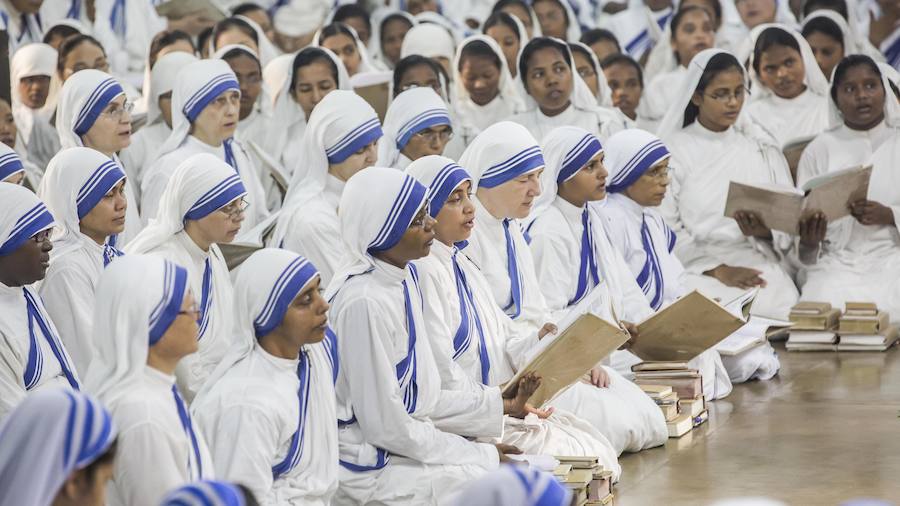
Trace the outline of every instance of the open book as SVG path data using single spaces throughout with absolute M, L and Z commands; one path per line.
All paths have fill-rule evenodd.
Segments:
M 695 290 L 638 324 L 638 337 L 629 350 L 644 361 L 678 361 L 687 362 L 706 350 L 714 346 L 745 325 L 757 290 L 752 290 L 723 306 Z
M 271 215 L 251 229 L 241 233 L 230 243 L 220 243 L 218 245 L 223 255 L 229 270 L 233 270 L 239 266 L 251 255 L 256 251 L 265 247 L 265 244 L 271 234 L 274 230 L 279 214 L 273 212 Z
M 574 383 L 604 358 L 617 349 L 629 339 L 628 333 L 618 326 L 608 322 L 591 313 L 581 315 L 555 337 L 548 336 L 543 339 L 551 339 L 536 356 L 530 359 L 504 387 L 504 393 L 512 391 L 523 375 L 534 372 L 542 378 L 540 388 L 528 399 L 531 404 L 540 407 L 564 389 Z
M 768 228 L 796 235 L 799 233 L 799 223 L 809 212 L 822 211 L 829 222 L 850 215 L 849 204 L 855 201 L 866 198 L 871 174 L 872 166 L 865 166 L 836 171 L 813 178 L 803 184 L 800 190 L 789 186 L 773 184 L 752 185 L 731 181 L 725 209 L 725 216 L 732 217 L 739 211 L 752 211 L 759 215 Z

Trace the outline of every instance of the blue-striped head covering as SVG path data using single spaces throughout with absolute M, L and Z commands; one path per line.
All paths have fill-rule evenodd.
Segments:
M 508 121 L 502 121 L 492 125 L 479 134 L 460 157 L 459 164 L 468 169 L 473 178 L 474 186 L 493 188 L 523 175 L 543 168 L 545 163 L 542 151 L 536 140 L 524 126 Z
M 385 141 L 379 144 L 379 151 L 378 164 L 385 166 L 394 166 L 399 154 L 406 146 L 415 134 L 434 126 L 445 125 L 451 125 L 450 115 L 446 104 L 440 96 L 432 89 L 428 87 L 417 87 L 400 93 L 391 104 L 385 117 L 384 125 Z
M 167 260 L 165 260 L 162 279 L 162 292 L 161 297 L 149 316 L 149 346 L 153 346 L 160 340 L 179 314 L 187 287 L 187 273 L 186 269 Z
M 435 219 L 449 197 L 460 185 L 467 181 L 471 181 L 471 177 L 467 171 L 450 159 L 439 155 L 429 155 L 413 161 L 405 171 L 427 187 L 426 197 L 429 203 L 429 215 Z
M 240 197 L 244 196 L 247 192 L 239 175 L 232 168 L 230 174 L 226 174 L 222 169 L 219 181 L 210 187 L 206 192 L 201 195 L 184 215 L 184 220 L 198 220 L 227 205 L 231 202 Z
M 604 150 L 598 138 L 590 132 L 585 131 L 579 133 L 581 137 L 573 137 L 578 140 L 566 153 L 560 164 L 556 180 L 558 185 L 574 177 L 577 172 L 587 165 L 587 163 L 599 153 Z
M 611 175 L 607 186 L 609 192 L 615 193 L 623 191 L 634 183 L 648 170 L 656 164 L 670 157 L 670 152 L 659 138 L 649 132 L 639 129 L 627 129 L 611 136 L 607 141 L 605 163 Z
M 110 75 L 102 71 L 91 69 L 86 69 L 72 75 L 63 85 L 58 103 L 56 125 L 62 148 L 69 148 L 83 145 L 81 137 L 90 130 L 104 109 L 117 97 L 124 94 L 122 86 Z
M 214 480 L 202 480 L 182 486 L 168 494 L 163 500 L 161 506 L 245 506 L 246 502 L 243 491 L 236 485 L 229 482 Z
M 106 453 L 117 437 L 117 430 L 110 414 L 100 402 L 80 392 L 59 388 L 47 388 L 30 393 L 6 418 L 0 426 L 0 480 L 0 503 L 22 505 L 51 504 L 63 484 L 75 471 L 84 469 Z
M 19 185 L 0 182 L 0 256 L 8 255 L 16 250 L 25 242 L 36 234 L 53 226 L 55 220 L 43 202 L 34 193 Z
M 13 149 L 0 142 L 0 181 L 2 181 L 17 173 L 26 171 L 20 157 Z
M 79 219 L 84 218 L 114 186 L 126 178 L 125 174 L 121 167 L 115 161 L 107 159 L 94 170 L 79 189 L 76 195 L 77 214 Z
M 459 495 L 453 504 L 457 506 L 477 506 L 489 504 L 495 506 L 564 506 L 570 504 L 570 492 L 549 473 L 530 468 L 507 464 L 468 485 Z
M 399 191 L 395 195 L 388 215 L 377 234 L 368 245 L 367 252 L 372 253 L 388 250 L 398 243 L 412 222 L 422 205 L 426 200 L 427 189 L 412 177 L 398 172 L 403 178 Z
M 254 286 L 266 286 L 267 295 L 258 297 L 254 306 L 253 329 L 256 337 L 260 338 L 268 334 L 282 322 L 289 306 L 296 296 L 318 276 L 319 272 L 309 260 L 292 252 L 283 249 L 267 248 L 256 252 L 245 261 L 241 268 L 257 273 L 265 272 L 268 276 L 261 279 L 257 277 L 254 281 Z

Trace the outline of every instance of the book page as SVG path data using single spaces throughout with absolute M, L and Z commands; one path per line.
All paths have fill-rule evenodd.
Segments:
M 743 326 L 745 322 L 715 302 L 695 290 L 650 317 L 638 325 L 638 336 L 629 350 L 644 361 L 688 361 L 715 345 Z
M 865 199 L 867 195 L 872 166 L 866 166 L 831 173 L 811 179 L 803 185 L 803 189 L 809 191 L 804 201 L 803 209 L 811 211 L 817 210 L 822 211 L 830 222 L 850 214 L 849 204 L 858 200 Z
M 628 334 L 621 328 L 600 318 L 593 314 L 589 313 L 582 315 L 570 326 L 564 330 L 539 354 L 529 361 L 527 365 L 519 370 L 504 388 L 504 393 L 510 392 L 523 375 L 534 372 L 542 378 L 541 385 L 529 400 L 535 406 L 540 407 L 564 389 L 574 383 L 604 358 L 617 349 L 629 339 Z
M 798 222 L 802 212 L 803 204 L 803 195 L 791 187 L 783 186 L 767 185 L 767 187 L 745 184 L 731 181 L 729 187 L 725 210 L 725 216 L 733 218 L 736 212 L 743 211 L 755 212 L 769 228 L 797 235 L 798 229 Z

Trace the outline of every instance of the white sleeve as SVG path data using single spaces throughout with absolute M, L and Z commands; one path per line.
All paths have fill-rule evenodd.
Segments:
M 298 224 L 296 219 L 292 219 L 285 236 L 282 244 L 275 246 L 292 251 L 305 257 L 316 267 L 322 280 L 322 286 L 326 286 L 333 277 L 335 272 L 339 267 L 340 258 L 338 253 L 344 249 L 339 235 L 335 234 L 333 230 L 322 226 L 316 223 L 305 220 Z
M 23 378 L 24 365 L 20 351 L 7 335 L 0 334 L 0 421 L 19 404 L 27 395 Z
M 84 375 L 94 354 L 93 341 L 91 337 L 93 312 L 93 287 L 85 272 L 74 265 L 65 265 L 51 273 L 41 285 L 39 293 L 64 345 L 74 364 L 77 371 Z
M 142 223 L 146 226 L 150 220 L 155 219 L 157 214 L 161 198 L 169 178 L 166 172 L 155 170 L 151 166 L 148 171 L 148 176 L 142 181 L 141 194 L 141 205 L 140 214 Z
M 335 316 L 335 331 L 340 336 L 346 336 L 353 341 L 339 347 L 342 369 L 346 377 L 353 411 L 365 439 L 369 444 L 426 464 L 476 465 L 495 467 L 499 464 L 499 456 L 495 448 L 491 445 L 470 442 L 460 436 L 440 431 L 431 421 L 416 419 L 407 413 L 396 377 L 396 371 L 383 342 L 391 331 L 385 324 L 383 319 L 370 312 L 370 301 L 357 300 L 351 302 Z
M 178 456 L 166 431 L 152 423 L 143 423 L 118 434 L 118 447 L 114 467 L 113 479 L 124 503 L 130 506 L 158 506 L 166 493 L 188 482 L 187 477 L 183 473 L 186 461 Z
M 244 405 L 235 405 L 224 408 L 213 420 L 203 423 L 205 417 L 201 414 L 193 418 L 200 423 L 201 432 L 206 436 L 214 465 L 217 478 L 246 485 L 251 489 L 256 497 L 262 500 L 270 494 L 274 480 L 271 468 L 278 451 L 278 428 L 271 417 L 258 408 Z
M 568 307 L 568 302 L 574 294 L 570 292 L 569 280 L 577 266 L 565 266 L 565 259 L 569 256 L 564 246 L 566 242 L 561 230 L 545 227 L 540 234 L 533 236 L 530 245 L 531 252 L 533 257 L 535 273 L 542 293 L 554 320 Z
M 690 177 L 689 168 L 674 153 L 671 158 L 670 169 L 671 177 L 669 186 L 665 196 L 659 208 L 660 213 L 664 220 L 678 237 L 674 251 L 675 255 L 690 272 L 700 274 L 718 266 L 720 262 L 707 258 L 702 247 L 698 246 L 695 239 L 681 219 L 680 206 L 682 181 Z M 705 262 L 700 260 L 706 258 Z

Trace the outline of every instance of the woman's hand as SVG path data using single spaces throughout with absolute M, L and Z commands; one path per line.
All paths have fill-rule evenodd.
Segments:
M 801 220 L 799 224 L 800 241 L 802 245 L 810 247 L 817 247 L 821 242 L 825 240 L 827 229 L 827 217 L 821 211 L 817 211 Z
M 499 443 L 494 445 L 497 450 L 499 455 L 499 459 L 500 463 L 506 463 L 517 462 L 509 459 L 507 455 L 515 455 L 522 454 L 521 450 L 514 446 L 506 444 Z
M 742 233 L 746 236 L 772 241 L 772 232 L 770 228 L 766 226 L 762 219 L 757 213 L 749 211 L 736 211 L 734 217 Z
M 895 221 L 892 209 L 877 202 L 866 200 L 859 200 L 850 204 L 851 215 L 862 225 L 895 225 Z
M 704 274 L 715 278 L 727 286 L 745 289 L 749 289 L 757 286 L 764 288 L 767 286 L 766 281 L 761 277 L 762 271 L 741 267 L 735 267 L 722 264 L 711 270 L 704 272 Z
M 557 335 L 558 329 L 556 325 L 552 323 L 545 323 L 538 333 L 538 338 L 539 340 L 545 337 L 546 335 L 550 334 Z

